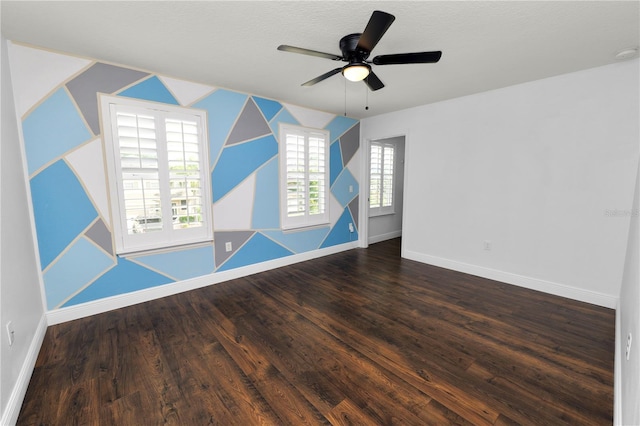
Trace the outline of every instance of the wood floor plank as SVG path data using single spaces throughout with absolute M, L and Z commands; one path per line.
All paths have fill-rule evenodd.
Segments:
M 284 325 L 270 321 L 263 311 L 255 316 L 256 322 L 248 322 L 246 317 L 239 318 L 237 322 L 239 334 L 245 340 L 250 341 L 251 346 L 265 355 L 269 363 L 279 370 L 290 383 L 297 388 L 300 392 L 313 406 L 316 410 L 323 414 L 328 412 L 343 399 L 344 395 L 331 377 L 324 374 L 309 361 L 305 352 L 292 348 L 293 336 L 282 336 L 276 327 Z
M 211 333 L 225 348 L 245 374 L 249 375 L 269 368 L 270 364 L 267 356 L 256 348 L 251 340 L 247 340 L 238 330 L 236 325 L 223 314 L 219 309 L 204 297 L 199 300 L 190 302 L 195 314 L 201 318 L 202 328 Z
M 101 407 L 98 396 L 98 379 L 94 378 L 83 382 L 74 384 L 62 390 L 59 396 L 57 417 L 59 424 L 74 425 L 99 424 L 99 416 Z
M 255 387 L 251 379 L 243 373 L 237 365 L 220 344 L 215 344 L 208 346 L 204 354 L 207 361 L 206 369 L 211 372 L 207 386 L 209 398 L 215 397 L 230 417 L 221 424 L 278 424 L 283 422 L 272 409 Z M 207 374 L 204 370 L 197 376 L 201 379 Z M 218 413 L 224 411 L 220 409 Z
M 20 423 L 30 425 L 42 425 L 51 424 L 57 418 L 58 405 L 58 397 L 59 387 L 49 387 L 49 383 L 56 383 L 57 372 L 63 369 L 61 365 L 42 365 L 35 368 L 28 388 L 23 403 L 20 416 Z
M 530 389 L 521 385 L 516 375 L 504 377 L 494 375 L 474 364 L 469 370 L 468 378 L 479 394 L 483 394 L 487 400 L 492 400 L 499 412 L 508 416 L 521 424 L 551 424 L 567 422 L 571 424 L 589 424 L 594 420 L 586 419 L 576 409 L 570 411 L 556 405 L 554 401 L 549 401 L 539 394 L 532 393 Z
M 376 424 L 375 420 L 367 416 L 354 402 L 347 398 L 346 398 L 333 408 L 327 415 L 328 420 L 334 425 L 339 426 L 350 426 L 363 425 Z
M 256 388 L 264 397 L 267 402 L 278 414 L 283 425 L 324 425 L 330 423 L 275 367 L 271 366 L 267 369 L 256 373 L 251 377 Z
M 102 425 L 154 425 L 163 423 L 159 419 L 149 416 L 149 413 L 153 411 L 153 407 L 149 403 L 149 397 L 143 396 L 141 391 L 137 391 L 120 398 L 112 402 L 102 404 L 99 417 L 96 423 Z
M 468 425 L 611 424 L 613 408 L 613 369 L 615 311 L 399 258 L 401 241 L 397 239 L 293 265 L 51 327 L 47 331 L 18 420 L 19 425 L 66 424 L 135 425 L 175 424 L 190 425 L 393 425 Z
M 191 300 L 191 305 L 200 320 L 209 314 L 210 321 L 202 321 L 202 327 L 209 330 L 220 342 L 225 349 L 247 376 L 251 378 L 255 387 L 265 399 L 269 405 L 275 407 L 283 424 L 299 425 L 306 424 L 323 424 L 326 420 L 320 413 L 269 361 L 262 351 L 257 349 L 254 342 L 248 339 L 237 331 L 236 327 L 212 304 L 205 300 Z M 210 327 L 212 320 L 216 323 L 217 327 Z
M 277 293 L 276 297 L 282 298 L 290 309 L 294 310 L 320 326 L 325 331 L 339 337 L 365 356 L 371 359 L 375 359 L 378 365 L 419 389 L 431 398 L 437 399 L 446 406 L 455 407 L 459 414 L 474 424 L 492 424 L 497 417 L 499 413 L 493 410 L 480 399 L 476 399 L 459 388 L 459 384 L 464 384 L 462 379 L 454 380 L 456 376 L 445 369 L 425 358 L 421 359 L 426 364 L 421 364 L 420 360 L 410 360 L 407 355 L 376 335 L 370 335 L 351 328 L 351 322 L 348 316 L 345 321 L 338 320 L 339 315 L 330 315 L 313 307 L 309 300 L 301 300 L 299 304 L 289 293 Z M 443 377 L 439 377 L 438 373 L 442 373 Z M 335 308 L 331 313 L 336 314 Z
M 412 409 L 416 400 L 428 400 L 427 396 L 394 377 L 389 377 L 386 372 L 335 337 L 318 329 L 313 323 L 292 312 L 287 312 L 284 307 L 267 297 L 255 296 L 251 302 L 262 306 L 261 312 L 266 314 L 264 320 L 268 326 L 274 340 L 291 339 L 281 350 L 288 356 L 298 353 L 302 355 L 301 361 L 315 374 L 331 378 L 342 394 L 361 407 L 380 424 L 388 424 L 398 422 L 406 424 L 420 423 L 420 417 Z M 371 406 L 367 403 L 371 400 L 387 402 Z M 322 351 L 317 350 L 318 345 L 322 346 Z

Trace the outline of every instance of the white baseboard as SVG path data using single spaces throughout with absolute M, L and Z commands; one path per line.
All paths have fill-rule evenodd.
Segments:
M 152 300 L 180 293 L 269 270 L 349 250 L 358 247 L 358 241 L 348 243 L 288 256 L 281 258 L 221 272 L 214 273 L 196 278 L 180 281 L 146 289 L 67 307 L 46 312 L 47 321 L 49 325 L 57 324 Z
M 368 240 L 368 244 L 372 244 L 384 241 L 395 238 L 401 237 L 402 235 L 402 230 L 397 230 L 399 231 L 395 231 L 388 233 L 378 235 L 370 236 L 369 236 Z
M 47 327 L 46 317 L 43 315 L 40 320 L 19 373 L 18 377 L 9 397 L 5 410 L 0 421 L 0 425 L 15 425 L 17 421 L 20 411 L 37 359 L 41 347 L 44 339 Z
M 416 252 L 405 250 L 402 255 L 408 259 L 473 275 L 498 281 L 559 296 L 600 306 L 613 309 L 617 307 L 618 298 L 613 296 L 574 287 L 540 279 L 516 274 L 438 257 Z
M 615 333 L 615 344 L 614 367 L 614 413 L 613 424 L 616 426 L 622 426 L 622 377 L 621 373 L 622 367 L 621 365 L 622 361 L 622 356 L 621 323 L 619 305 L 616 308 Z

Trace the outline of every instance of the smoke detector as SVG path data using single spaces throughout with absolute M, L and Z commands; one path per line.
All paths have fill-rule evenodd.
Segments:
M 634 48 L 630 48 L 619 51 L 615 56 L 616 61 L 617 60 L 623 60 L 630 59 L 634 57 L 638 56 L 638 48 L 636 47 Z

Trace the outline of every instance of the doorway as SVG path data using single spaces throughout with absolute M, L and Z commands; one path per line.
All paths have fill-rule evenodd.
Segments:
M 405 135 L 383 139 L 371 140 L 368 147 L 367 194 L 367 217 L 368 221 L 367 232 L 367 245 L 395 238 L 402 237 L 403 199 L 405 159 Z

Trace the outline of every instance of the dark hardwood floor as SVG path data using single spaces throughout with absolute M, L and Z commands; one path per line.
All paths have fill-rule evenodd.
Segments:
M 397 239 L 354 250 L 67 323 L 49 327 L 20 413 L 19 424 L 182 425 L 293 425 L 310 424 L 362 425 L 527 424 L 612 424 L 613 401 L 614 311 L 402 259 Z

